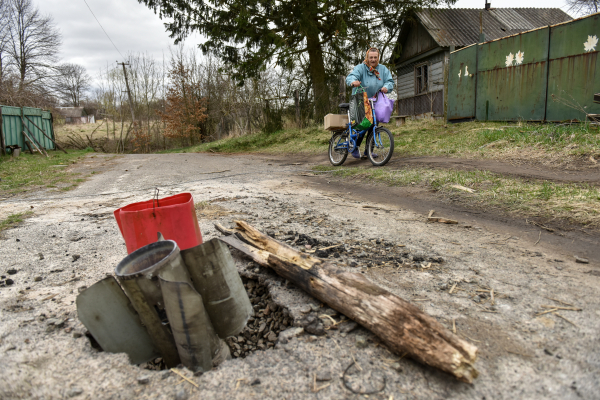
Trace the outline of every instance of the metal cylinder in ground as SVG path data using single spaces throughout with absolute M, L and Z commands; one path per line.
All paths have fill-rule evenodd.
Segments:
M 228 247 L 221 240 L 213 239 L 205 243 L 185 250 L 181 253 L 187 267 L 195 288 L 202 297 L 206 310 L 219 337 L 226 338 L 237 334 L 242 331 L 252 313 L 253 309 L 238 272 Z
M 173 241 L 167 240 L 147 245 L 131 253 L 118 264 L 115 270 L 116 276 L 140 317 L 158 351 L 159 351 L 168 367 L 174 367 L 181 363 L 177 348 L 164 311 L 164 303 L 158 276 L 158 272 L 164 268 L 171 271 L 184 280 L 189 279 L 177 244 Z
M 183 281 L 170 270 L 164 268 L 159 275 L 161 287 L 165 304 L 165 308 L 176 343 L 182 364 L 191 370 L 209 371 L 212 367 L 214 358 L 221 358 L 222 346 L 221 341 L 215 332 L 209 317 L 204 307 L 201 295 L 197 292 L 189 281 Z

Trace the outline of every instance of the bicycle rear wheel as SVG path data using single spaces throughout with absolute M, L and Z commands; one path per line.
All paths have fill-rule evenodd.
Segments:
M 329 147 L 329 159 L 331 164 L 335 166 L 342 165 L 345 161 L 348 155 L 348 135 L 343 132 L 335 132 L 332 136 L 330 140 Z
M 391 159 L 394 148 L 394 141 L 392 133 L 387 129 L 383 127 L 379 127 L 373 130 L 375 131 L 368 137 L 367 148 L 367 154 L 369 159 L 374 166 L 383 166 Z

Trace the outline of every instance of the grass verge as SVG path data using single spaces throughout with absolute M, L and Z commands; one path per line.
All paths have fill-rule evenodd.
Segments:
M 600 130 L 598 126 L 587 124 L 557 124 L 486 122 L 472 122 L 457 124 L 447 124 L 442 121 L 420 120 L 416 121 L 408 121 L 406 125 L 392 128 L 395 138 L 395 155 L 421 155 L 492 159 L 528 159 L 534 161 L 550 160 L 555 166 L 557 161 L 564 163 L 574 158 L 591 157 L 590 163 L 595 164 L 595 160 L 600 158 Z
M 185 148 L 180 148 L 163 151 L 166 153 L 181 152 L 203 152 L 236 153 L 258 152 L 267 153 L 308 153 L 310 154 L 327 152 L 329 141 L 331 134 L 319 127 L 314 126 L 301 129 L 296 128 L 283 130 L 274 133 L 268 134 L 262 132 L 240 136 L 202 144 Z
M 392 186 L 401 186 L 420 185 L 434 190 L 445 197 L 460 201 L 464 204 L 482 208 L 498 208 L 514 214 L 532 218 L 539 218 L 545 221 L 556 219 L 564 220 L 600 231 L 600 188 L 583 184 L 572 184 L 545 182 L 538 182 L 503 176 L 485 171 L 464 171 L 418 168 L 399 170 L 391 170 L 383 168 L 343 168 L 327 166 L 317 166 L 316 170 L 331 171 L 332 175 L 357 180 L 377 181 Z M 473 193 L 468 192 L 464 188 L 472 189 Z M 455 185 L 465 187 L 459 189 Z
M 0 157 L 0 196 L 22 193 L 35 189 L 44 188 L 56 188 L 60 190 L 69 190 L 77 186 L 81 179 L 78 179 L 79 174 L 72 173 L 64 170 L 70 165 L 75 163 L 90 152 L 85 150 L 77 151 L 70 150 L 68 154 L 61 153 L 53 151 L 49 152 L 50 157 L 47 158 L 36 153 L 32 155 L 27 153 L 21 153 L 20 157 L 14 158 L 8 156 Z
M 5 219 L 0 221 L 0 232 L 11 228 L 23 221 L 24 219 L 29 217 L 33 215 L 33 211 L 26 211 L 28 212 L 14 214 L 10 215 Z
M 395 156 L 438 156 L 485 159 L 510 160 L 521 159 L 554 166 L 564 165 L 576 159 L 583 160 L 593 166 L 600 163 L 600 130 L 598 126 L 587 124 L 553 124 L 492 122 L 470 122 L 458 124 L 446 124 L 443 120 L 408 120 L 404 126 L 396 127 L 391 124 L 385 126 L 393 132 L 395 140 Z M 165 152 L 197 152 L 242 153 L 252 152 L 298 154 L 326 154 L 331 133 L 318 126 L 314 126 L 301 129 L 292 128 L 270 134 L 256 133 L 188 147 L 169 150 Z

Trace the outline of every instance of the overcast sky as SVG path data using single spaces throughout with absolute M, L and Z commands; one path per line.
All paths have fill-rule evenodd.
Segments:
M 120 54 L 106 36 L 83 0 L 35 0 L 42 13 L 52 15 L 63 36 L 63 43 L 60 55 L 63 61 L 80 64 L 87 68 L 89 74 L 94 77 L 98 76 L 101 68 L 114 67 L 117 60 L 121 61 L 130 52 L 147 53 L 161 60 L 163 52 L 168 56 L 169 46 L 173 46 L 173 40 L 169 38 L 159 17 L 146 7 L 133 0 L 86 0 L 95 15 L 119 50 Z M 566 11 L 565 0 L 491 0 L 492 7 L 530 7 L 561 8 Z M 458 0 L 453 8 L 483 8 L 486 0 Z M 200 36 L 194 36 L 187 41 L 187 45 L 196 45 L 200 40 Z

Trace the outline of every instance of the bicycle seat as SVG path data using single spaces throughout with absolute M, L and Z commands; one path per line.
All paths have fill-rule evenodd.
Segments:
M 349 103 L 341 103 L 340 105 L 339 103 L 339 108 L 342 109 L 347 109 L 345 110 L 349 109 Z

